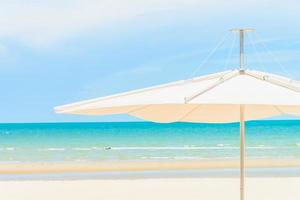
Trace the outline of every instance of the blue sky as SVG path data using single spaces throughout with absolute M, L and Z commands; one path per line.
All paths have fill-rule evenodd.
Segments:
M 127 116 L 97 116 L 91 117 L 83 116 L 61 115 L 53 113 L 54 106 L 81 100 L 186 78 L 201 64 L 203 60 L 222 38 L 227 35 L 224 43 L 216 53 L 198 70 L 197 75 L 207 74 L 225 69 L 237 67 L 237 40 L 231 57 L 228 57 L 235 35 L 228 33 L 228 29 L 235 27 L 251 27 L 257 29 L 256 33 L 246 37 L 246 67 L 253 69 L 262 70 L 287 76 L 300 80 L 300 14 L 299 10 L 300 4 L 297 0 L 276 1 L 266 0 L 254 1 L 246 0 L 242 1 L 232 0 L 223 1 L 217 0 L 204 1 L 188 0 L 183 1 L 173 0 L 148 0 L 143 1 L 129 0 L 116 0 L 32 1 L 12 0 L 14 1 L 0 1 L 0 68 L 1 72 L 0 83 L 1 96 L 0 101 L 1 109 L 0 122 L 51 122 L 74 121 L 126 121 L 135 119 Z M 275 55 L 288 73 L 264 50 L 266 44 L 271 54 Z

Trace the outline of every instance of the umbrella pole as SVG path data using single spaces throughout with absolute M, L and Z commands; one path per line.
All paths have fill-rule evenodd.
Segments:
M 245 128 L 244 117 L 245 107 L 244 105 L 240 105 L 240 200 L 244 200 L 244 179 L 245 175 L 244 170 L 244 163 L 245 149 L 244 136 Z

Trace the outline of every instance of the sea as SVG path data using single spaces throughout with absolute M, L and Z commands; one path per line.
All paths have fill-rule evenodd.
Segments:
M 114 122 L 108 123 L 104 123 L 18 123 L 0 124 L 0 162 L 5 163 L 40 162 L 90 162 L 113 161 L 150 161 L 173 160 L 214 160 L 239 159 L 239 123 L 226 124 L 176 123 L 164 124 L 145 122 Z M 254 121 L 246 122 L 246 155 L 247 159 L 300 159 L 300 121 L 296 120 L 265 120 L 263 121 Z

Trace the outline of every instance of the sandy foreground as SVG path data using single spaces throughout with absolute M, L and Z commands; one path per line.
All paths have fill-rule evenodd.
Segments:
M 232 177 L 198 177 L 193 175 L 188 177 L 160 177 L 156 178 L 152 176 L 135 178 L 131 177 L 123 178 L 93 179 L 59 179 L 55 180 L 47 179 L 0 180 L 0 200 L 104 200 L 191 200 L 239 200 L 239 179 Z M 119 172 L 157 170 L 161 171 L 168 170 L 219 169 L 235 169 L 239 167 L 239 161 L 219 161 L 201 161 L 135 162 L 114 162 L 92 163 L 12 163 L 0 164 L 0 175 L 14 176 L 18 174 L 40 174 L 54 173 L 58 174 L 66 172 L 76 173 L 93 172 Z M 246 177 L 246 200 L 300 200 L 300 177 Z M 296 168 L 300 167 L 300 160 L 248 160 L 246 163 L 247 168 L 263 167 L 292 167 Z
M 124 199 L 129 200 L 187 200 L 238 200 L 239 198 L 239 179 L 235 178 L 170 178 L 166 179 L 139 179 L 125 180 L 121 179 L 109 180 L 79 180 L 57 181 L 52 180 L 42 181 L 0 181 L 0 200 L 6 200 L 60 200 L 120 200 Z M 246 200 L 300 200 L 300 178 L 247 178 L 246 183 Z
M 136 162 L 106 162 L 84 163 L 0 163 L 0 174 L 20 174 L 43 173 L 53 173 L 76 172 L 95 172 L 118 171 L 138 171 L 161 170 L 182 170 L 205 169 L 218 169 L 239 168 L 239 160 L 216 160 L 194 161 L 188 161 L 154 161 L 144 162 L 140 161 Z M 248 168 L 291 167 L 300 167 L 300 159 L 294 159 L 272 160 L 262 159 L 260 160 L 246 160 L 244 165 Z

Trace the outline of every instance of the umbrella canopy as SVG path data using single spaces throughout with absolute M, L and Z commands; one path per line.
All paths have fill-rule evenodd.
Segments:
M 244 69 L 244 32 L 254 31 L 251 29 L 232 29 L 231 31 L 239 33 L 240 37 L 240 68 L 236 70 L 222 72 L 190 79 L 157 86 L 99 98 L 61 106 L 55 107 L 55 111 L 59 113 L 93 115 L 124 114 L 128 114 L 146 120 L 157 122 L 211 122 L 215 123 L 234 122 L 240 121 L 240 199 L 244 200 L 244 153 L 245 149 L 244 134 L 245 130 L 244 121 L 257 119 L 280 115 L 300 115 L 300 82 L 296 81 L 280 76 L 268 73 Z
M 250 120 L 269 117 L 283 114 L 290 115 L 300 115 L 300 83 L 284 77 L 263 72 L 248 70 L 233 70 L 194 78 L 189 80 L 184 80 L 148 88 L 85 101 L 57 107 L 54 109 L 58 113 L 81 114 L 89 115 L 128 114 L 146 120 L 158 122 L 175 122 L 179 121 L 188 122 L 210 122 L 219 123 L 240 121 L 240 105 L 244 105 L 245 109 L 244 120 Z

